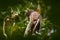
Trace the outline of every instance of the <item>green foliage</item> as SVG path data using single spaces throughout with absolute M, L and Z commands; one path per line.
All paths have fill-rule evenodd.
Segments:
M 31 3 L 33 3 L 33 5 L 36 10 L 38 2 L 37 0 L 31 0 L 29 1 L 29 0 L 2 0 L 2 1 L 0 1 L 0 4 L 1 6 L 0 6 L 0 40 L 55 40 L 55 39 L 58 40 L 59 37 L 60 37 L 59 33 L 60 33 L 60 27 L 52 22 L 51 22 L 51 20 L 48 20 L 49 19 L 49 16 L 48 15 L 50 15 L 51 16 L 50 14 L 51 12 L 50 13 L 51 5 L 48 5 L 48 3 L 50 3 L 51 2 L 46 0 L 47 6 L 43 0 L 39 0 L 39 3 L 41 5 L 41 10 L 43 11 L 41 13 L 42 18 L 40 23 L 40 35 L 38 35 L 36 34 L 36 35 L 30 35 L 28 37 L 24 37 L 24 32 L 27 25 L 29 21 L 28 18 L 26 17 L 26 15 L 25 15 L 25 10 L 31 6 Z M 17 13 L 19 13 L 18 17 L 17 17 L 18 19 L 15 20 L 16 21 L 16 25 L 11 27 L 9 31 L 9 28 L 7 28 L 7 30 L 8 32 L 7 32 L 7 35 L 8 37 L 7 38 L 3 35 L 3 30 L 2 30 L 2 27 L 3 27 L 3 20 L 4 20 L 4 18 L 8 15 L 10 15 L 10 7 L 13 8 Z M 8 27 L 10 27 L 9 24 Z M 53 19 L 52 19 L 53 20 Z

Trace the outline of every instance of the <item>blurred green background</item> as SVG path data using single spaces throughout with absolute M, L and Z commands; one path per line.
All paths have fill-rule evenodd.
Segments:
M 60 39 L 60 2 L 58 0 L 0 0 L 0 40 L 59 40 Z M 39 1 L 39 4 L 40 4 L 41 8 L 42 11 L 41 11 L 42 21 L 41 21 L 41 25 L 40 26 L 41 26 L 41 29 L 40 30 L 41 30 L 40 33 L 41 33 L 41 35 L 35 35 L 33 36 L 33 35 L 30 35 L 31 36 L 25 37 L 25 38 L 23 37 L 24 31 L 28 23 L 28 19 L 25 20 L 26 17 L 26 15 L 25 15 L 25 10 L 30 7 L 31 4 L 32 2 L 33 6 L 34 6 L 34 8 L 37 8 L 38 2 Z M 4 19 L 7 15 L 10 15 L 10 13 L 9 13 L 10 11 L 9 11 L 10 9 L 10 7 L 13 8 L 15 11 L 20 13 L 19 16 L 18 15 L 16 20 L 16 25 L 14 27 L 11 28 L 12 34 L 9 34 L 9 32 L 7 32 L 8 33 L 8 37 L 7 38 L 3 35 L 3 31 L 2 28 L 3 28 L 3 21 L 4 21 Z M 46 16 L 44 17 L 44 15 Z M 46 18 L 48 18 L 46 19 Z M 17 20 L 17 19 L 19 19 Z M 24 20 L 25 20 L 25 21 Z M 50 30 L 50 31 L 49 30 Z M 51 32 L 52 32 L 52 33 Z M 51 33 L 51 34 L 50 33 Z M 48 35 L 47 35 L 48 34 Z

